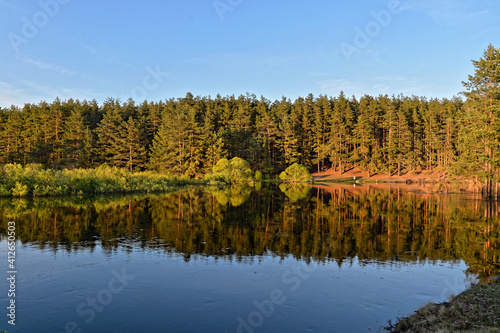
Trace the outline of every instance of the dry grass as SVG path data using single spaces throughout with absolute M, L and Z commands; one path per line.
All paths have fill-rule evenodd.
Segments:
M 428 304 L 417 311 L 412 315 L 406 318 L 400 318 L 397 323 L 391 325 L 385 329 L 391 332 L 437 332 L 444 333 L 461 331 L 464 332 L 496 332 L 500 333 L 500 284 L 489 284 L 487 285 L 478 285 L 474 286 L 446 302 L 441 304 Z

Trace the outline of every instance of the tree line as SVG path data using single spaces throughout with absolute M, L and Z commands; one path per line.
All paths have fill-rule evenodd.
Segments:
M 370 175 L 383 172 L 391 175 L 437 169 L 482 181 L 498 181 L 500 156 L 500 50 L 490 45 L 479 61 L 473 61 L 475 72 L 465 84 L 465 98 L 434 99 L 412 96 L 376 96 L 348 97 L 342 92 L 336 97 L 323 95 L 300 97 L 293 101 L 285 97 L 272 101 L 253 95 L 202 97 L 189 93 L 183 98 L 137 104 L 132 98 L 125 102 L 109 97 L 101 106 L 96 101 L 60 100 L 0 108 L 0 164 L 14 163 L 25 164 L 36 163 L 55 169 L 91 168 L 104 164 L 135 170 L 148 170 L 192 177 L 200 177 L 210 172 L 220 158 L 240 157 L 248 161 L 253 169 L 275 175 L 294 163 L 299 163 L 314 171 L 330 168 L 342 172 L 355 167 L 368 171 Z
M 249 161 L 252 167 L 268 173 L 277 173 L 294 163 L 302 164 L 315 171 L 330 167 L 342 172 L 356 165 L 373 173 L 448 167 L 458 154 L 458 121 L 464 105 L 461 99 L 441 100 L 412 97 L 364 96 L 359 100 L 342 95 L 334 98 L 326 96 L 299 98 L 293 102 L 287 99 L 271 102 L 263 98 L 258 101 L 254 95 L 209 98 L 195 97 L 188 93 L 186 97 L 163 102 L 136 104 L 131 100 L 125 103 L 109 97 L 101 107 L 96 101 L 56 100 L 52 103 L 26 104 L 22 109 L 14 107 L 1 109 L 0 140 L 0 163 L 38 163 L 50 168 L 89 168 L 104 164 L 132 169 L 149 169 L 194 177 L 208 173 L 220 158 L 239 157 Z

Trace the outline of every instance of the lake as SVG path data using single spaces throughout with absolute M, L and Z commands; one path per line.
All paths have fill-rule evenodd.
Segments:
M 189 189 L 169 194 L 0 200 L 0 244 L 4 273 L 8 276 L 7 248 L 9 221 L 15 222 L 16 244 L 15 327 L 7 323 L 9 281 L 2 279 L 0 301 L 4 313 L 0 328 L 9 332 L 375 332 L 400 317 L 408 315 L 428 302 L 442 302 L 466 289 L 470 284 L 500 273 L 500 228 L 497 203 L 487 202 L 468 194 L 436 195 L 422 193 L 420 187 L 377 185 L 274 186 L 258 184 L 253 187 Z

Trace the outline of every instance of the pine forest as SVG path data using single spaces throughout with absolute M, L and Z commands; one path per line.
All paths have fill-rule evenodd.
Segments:
M 249 162 L 253 170 L 260 170 L 264 175 L 274 176 L 294 163 L 302 164 L 312 172 L 331 169 L 341 173 L 356 167 L 373 175 L 379 173 L 394 175 L 434 170 L 447 174 L 486 183 L 496 183 L 500 177 L 500 50 L 490 45 L 479 60 L 473 62 L 475 71 L 464 84 L 466 90 L 462 96 L 449 99 L 430 99 L 414 96 L 374 96 L 350 97 L 341 92 L 336 98 L 324 95 L 300 97 L 293 101 L 286 97 L 273 101 L 253 95 L 202 97 L 187 93 L 185 97 L 154 102 L 121 101 L 110 97 L 101 105 L 95 100 L 56 100 L 0 109 L 0 164 L 39 164 L 51 169 L 93 168 L 105 164 L 133 171 L 150 170 L 159 173 L 199 178 L 208 173 L 221 158 L 239 157 Z

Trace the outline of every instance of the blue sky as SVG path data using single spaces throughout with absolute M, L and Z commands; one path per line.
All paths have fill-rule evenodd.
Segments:
M 489 44 L 500 47 L 500 2 L 491 0 L 318 0 L 314 1 L 282 0 L 152 0 L 148 1 L 74 0 L 0 0 L 0 107 L 70 98 L 103 101 L 108 97 L 155 101 L 186 96 L 187 91 L 200 96 L 239 95 L 248 92 L 273 100 L 285 96 L 292 99 L 312 93 L 337 96 L 342 89 L 349 96 L 396 94 L 424 96 L 431 98 L 450 98 L 463 90 L 461 82 L 474 72 L 470 59 L 478 59 Z

